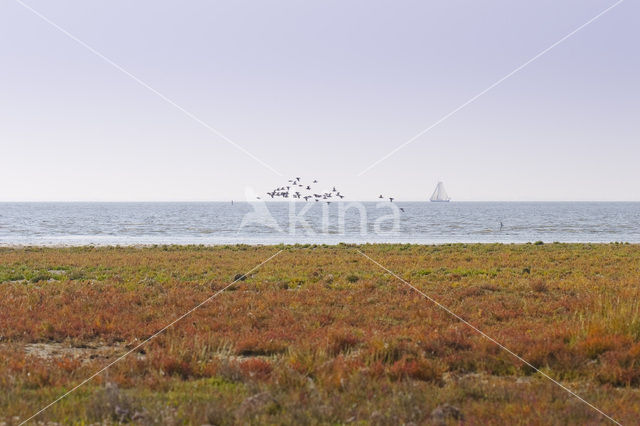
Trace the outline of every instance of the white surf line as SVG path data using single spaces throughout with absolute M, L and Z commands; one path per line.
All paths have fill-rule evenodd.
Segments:
M 92 47 L 69 32 L 21 0 L 14 0 L 19 4 L 79 44 L 91 52 L 147 89 L 168 103 L 182 112 L 187 116 L 219 137 L 279 176 L 283 176 L 283 174 L 235 142 L 218 130 L 208 124 L 198 117 L 155 89 L 145 82 Z
M 617 425 L 622 425 L 620 423 L 570 389 L 537 368 L 517 354 L 461 317 L 451 310 L 437 301 L 408 282 L 395 273 L 379 263 L 358 249 L 356 249 L 360 254 L 396 278 L 440 308 L 467 326 L 480 335 L 493 343 L 552 382 L 567 392 Z
M 488 92 L 526 67 L 530 64 L 544 55 L 554 48 L 586 27 L 626 0 L 618 0 L 618 1 L 566 35 L 501 78 L 456 108 L 445 115 L 428 127 L 421 131 L 411 138 L 394 149 L 384 156 L 361 171 L 357 176 L 361 176 L 380 163 L 384 161 L 434 128 L 461 110 L 469 105 Z
M 136 346 L 93 374 L 49 404 L 39 410 L 19 424 L 22 425 L 28 422 L 57 403 L 100 374 L 132 353 L 165 331 L 169 328 L 189 315 L 219 295 L 247 275 L 251 273 L 280 254 L 284 250 L 279 250 L 279 251 L 232 282 L 179 317 L 140 343 Z

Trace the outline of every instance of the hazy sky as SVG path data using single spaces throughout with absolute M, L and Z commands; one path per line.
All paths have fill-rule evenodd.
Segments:
M 0 2 L 0 200 L 243 200 L 246 186 L 262 193 L 294 176 L 317 178 L 328 186 L 336 185 L 351 199 L 372 199 L 379 193 L 395 195 L 398 200 L 425 200 L 441 178 L 454 200 L 640 200 L 640 49 L 639 2 L 627 0 L 363 176 L 356 174 L 615 2 L 599 0 L 551 1 L 343 1 L 64 1 L 24 0 L 27 4 L 286 176 L 280 177 L 13 0 Z

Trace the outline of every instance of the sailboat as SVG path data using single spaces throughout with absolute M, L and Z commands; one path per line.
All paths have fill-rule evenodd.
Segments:
M 444 187 L 444 186 L 443 182 L 439 181 L 430 199 L 431 202 L 448 202 L 451 200 L 450 199 Z

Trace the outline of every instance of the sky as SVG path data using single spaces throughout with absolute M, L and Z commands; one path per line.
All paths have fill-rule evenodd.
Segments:
M 640 105 L 639 2 L 626 0 L 362 175 L 362 171 L 615 3 L 601 0 L 537 1 L 213 1 L 22 1 L 77 39 L 80 43 L 14 0 L 0 2 L 0 201 L 172 201 L 243 200 L 248 188 L 262 194 L 294 176 L 317 180 L 328 188 L 335 186 L 351 200 L 372 200 L 381 192 L 402 200 L 427 200 L 439 180 L 443 180 L 452 199 L 460 201 L 640 200 Z

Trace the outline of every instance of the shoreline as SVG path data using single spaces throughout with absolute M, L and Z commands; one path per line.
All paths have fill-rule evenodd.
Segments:
M 422 246 L 426 247 L 449 246 L 506 246 L 549 245 L 617 245 L 640 246 L 640 242 L 624 241 L 558 241 L 548 242 L 540 240 L 537 241 L 515 242 L 503 242 L 499 241 L 491 242 L 470 241 L 436 242 L 425 243 L 407 242 L 355 242 L 317 243 L 244 243 L 240 242 L 208 244 L 196 243 L 160 243 L 140 244 L 136 243 L 130 244 L 24 244 L 0 243 L 0 249 L 10 249 L 41 248 L 54 249 L 77 248 L 106 248 L 110 249 L 127 248 L 164 248 L 173 247 L 185 249 L 196 248 L 254 247 L 290 247 L 294 248 L 321 247 L 335 247 L 354 246 L 358 247 L 375 246 Z

